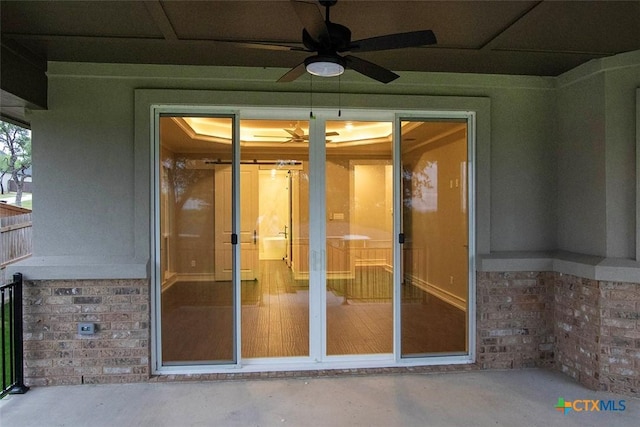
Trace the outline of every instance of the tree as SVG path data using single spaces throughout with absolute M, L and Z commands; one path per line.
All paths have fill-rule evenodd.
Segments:
M 2 167 L 8 160 L 8 156 L 2 151 L 2 148 L 0 148 L 0 194 L 5 194 L 5 190 L 4 186 L 3 181 L 4 178 L 7 173 Z M 7 191 L 8 193 L 8 188 Z
M 16 185 L 16 205 L 21 206 L 21 202 L 25 179 L 31 176 L 28 171 L 32 165 L 31 152 L 31 136 L 29 130 L 13 124 L 2 121 L 0 121 L 0 150 L 4 155 L 0 156 L 0 175 L 10 174 Z

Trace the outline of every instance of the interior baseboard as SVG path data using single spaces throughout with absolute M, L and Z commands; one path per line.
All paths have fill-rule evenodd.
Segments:
M 405 275 L 405 281 L 419 288 L 445 302 L 463 311 L 467 312 L 467 301 L 464 299 L 442 288 L 417 277 L 410 275 Z
M 166 273 L 165 278 L 162 284 L 162 292 L 166 291 L 170 288 L 176 283 L 181 282 L 194 282 L 215 281 L 215 278 L 213 274 L 205 273 L 179 273 L 173 272 L 171 273 Z
M 174 272 L 165 272 L 165 278 L 161 286 L 161 291 L 164 292 L 167 290 L 177 282 L 178 282 L 178 274 Z

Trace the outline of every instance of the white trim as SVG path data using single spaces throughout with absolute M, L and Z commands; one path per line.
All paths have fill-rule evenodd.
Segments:
M 166 279 L 162 282 L 161 287 L 161 293 L 163 293 L 169 289 L 176 283 L 184 279 L 177 274 L 178 273 L 172 272 L 168 274 L 166 274 Z
M 469 364 L 474 362 L 469 355 L 440 356 L 436 355 L 417 358 L 410 357 L 396 361 L 391 354 L 380 356 L 369 356 L 356 359 L 352 357 L 343 357 L 333 356 L 321 361 L 306 360 L 301 358 L 282 359 L 278 358 L 270 359 L 248 359 L 241 365 L 199 365 L 177 366 L 165 366 L 154 373 L 158 375 L 190 375 L 224 373 L 240 373 L 263 372 L 322 370 L 362 369 L 373 368 L 393 368 L 463 364 Z
M 233 151 L 232 158 L 232 231 L 238 238 L 238 243 L 233 246 L 232 262 L 233 286 L 234 319 L 233 332 L 235 340 L 234 348 L 232 349 L 233 355 L 233 359 L 237 365 L 242 365 L 242 329 L 241 314 L 242 310 L 241 297 L 241 278 L 242 273 L 241 258 L 240 232 L 241 222 L 241 205 L 240 194 L 241 176 L 240 163 L 241 159 L 240 146 L 240 119 L 239 115 L 236 111 L 233 115 L 232 136 L 233 141 L 232 146 Z
M 467 119 L 467 202 L 468 246 L 468 292 L 467 305 L 468 309 L 467 316 L 468 325 L 467 326 L 467 351 L 470 358 L 474 363 L 476 360 L 476 338 L 477 334 L 476 325 L 476 312 L 477 308 L 476 293 L 476 262 L 478 251 L 478 245 L 477 241 L 479 232 L 478 221 L 477 189 L 480 179 L 477 165 L 480 158 L 477 145 L 478 132 L 477 121 L 477 112 L 469 112 Z M 483 157 L 482 161 L 489 162 L 490 158 Z M 485 168 L 485 172 L 489 172 L 489 164 Z M 482 238 L 490 238 L 488 234 Z M 490 233 L 488 227 L 485 233 Z
M 326 178 L 325 174 L 326 162 L 326 147 L 325 143 L 317 144 L 309 143 L 309 150 L 309 231 L 309 341 L 310 345 L 309 352 L 311 359 L 320 363 L 326 353 L 326 286 L 327 278 L 326 265 L 326 224 L 325 220 L 326 202 Z M 316 117 L 309 119 L 309 127 L 310 141 L 324 141 L 325 135 L 325 115 L 318 111 Z M 311 206 L 312 199 L 315 205 Z
M 161 166 L 160 157 L 159 124 L 159 112 L 152 106 L 149 110 L 150 118 L 150 155 L 151 187 L 149 193 L 151 210 L 150 227 L 150 256 L 152 260 L 150 271 L 150 309 L 151 371 L 156 372 L 161 366 L 162 357 L 161 332 L 162 325 L 161 318 L 161 297 L 162 289 L 158 289 L 158 284 L 161 280 L 161 255 L 160 246 L 161 242 L 160 211 L 160 175 L 159 170 Z
M 607 281 L 637 283 L 640 276 L 640 262 L 631 259 L 609 258 L 565 252 L 496 252 L 489 254 L 479 254 L 477 272 L 555 272 L 572 275 L 588 279 Z
M 464 299 L 438 286 L 431 283 L 407 274 L 406 279 L 408 283 L 421 289 L 446 303 L 455 307 L 467 313 L 467 301 Z
M 403 247 L 400 241 L 400 236 L 403 231 L 402 215 L 397 213 L 402 212 L 402 201 L 403 197 L 402 190 L 402 177 L 401 133 L 400 116 L 396 115 L 393 122 L 393 156 L 392 160 L 393 176 L 393 234 L 392 238 L 393 258 L 393 265 L 397 267 L 393 271 L 393 316 L 394 320 L 393 349 L 396 364 L 402 362 L 401 345 L 402 328 L 401 319 L 401 286 L 403 279 Z

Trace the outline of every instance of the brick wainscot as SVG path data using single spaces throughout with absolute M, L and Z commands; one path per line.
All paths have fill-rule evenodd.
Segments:
M 24 320 L 25 382 L 30 385 L 54 385 L 69 384 L 135 382 L 149 380 L 150 343 L 149 280 L 90 280 L 52 281 L 24 281 Z M 80 322 L 96 323 L 96 333 L 92 335 L 79 335 L 77 329 Z
M 477 299 L 477 369 L 502 369 L 536 367 L 553 367 L 574 378 L 588 388 L 640 396 L 640 284 L 591 280 L 555 272 L 477 272 Z M 150 375 L 150 285 L 148 280 L 87 280 L 51 281 L 26 281 L 24 290 L 25 354 L 25 376 L 27 385 L 44 385 L 131 382 L 158 380 Z M 97 325 L 96 335 L 78 335 L 77 328 L 79 322 L 91 322 Z M 361 374 L 371 373 L 376 370 L 364 369 Z M 202 378 L 220 378 L 216 374 Z M 235 377 L 224 373 L 223 378 Z

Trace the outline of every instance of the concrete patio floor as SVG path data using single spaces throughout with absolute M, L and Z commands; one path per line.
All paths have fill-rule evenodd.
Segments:
M 579 426 L 638 426 L 640 418 L 640 399 L 609 393 L 588 390 L 562 374 L 550 370 L 529 369 L 504 371 L 481 371 L 422 374 L 400 374 L 365 376 L 348 376 L 203 382 L 143 383 L 134 384 L 65 386 L 32 388 L 26 395 L 10 395 L 0 401 L 0 423 L 1 427 L 44 426 L 282 426 Z M 606 400 L 625 401 L 626 411 L 580 412 L 572 411 L 565 415 L 554 408 L 560 396 L 566 400 Z

